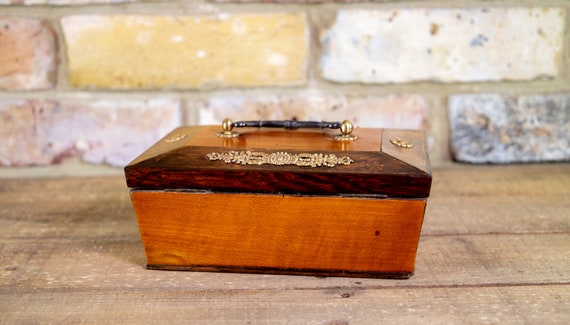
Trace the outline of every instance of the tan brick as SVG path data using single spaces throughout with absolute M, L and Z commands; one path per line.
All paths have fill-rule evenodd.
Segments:
M 59 102 L 49 100 L 43 101 L 0 101 L 0 136 L 5 142 L 0 148 L 0 165 L 9 166 L 43 165 L 57 163 L 72 157 L 81 157 L 84 161 L 92 163 L 106 163 L 117 166 L 124 166 L 169 131 L 180 124 L 180 104 L 178 100 L 164 99 L 140 100 L 123 100 L 105 99 L 103 100 L 66 100 Z
M 70 83 L 77 87 L 88 87 L 122 89 L 238 87 L 303 84 L 305 79 L 308 50 L 308 29 L 305 13 L 279 13 L 275 14 L 222 14 L 207 16 L 72 16 L 61 19 L 67 45 Z
M 341 121 L 348 118 L 358 127 L 373 127 L 419 129 L 426 128 L 427 108 L 427 102 L 420 96 L 410 95 L 378 97 L 374 96 L 358 96 L 332 95 L 309 91 L 298 95 L 276 95 L 272 94 L 249 96 L 239 95 L 215 96 L 197 104 L 200 124 L 220 124 L 225 117 L 231 117 L 234 121 L 241 120 L 273 119 L 278 120 L 295 118 L 299 120 L 319 120 Z
M 0 88 L 11 90 L 23 90 L 44 89 L 53 87 L 56 67 L 55 38 L 52 30 L 45 22 L 39 19 L 29 18 L 16 18 L 0 17 Z

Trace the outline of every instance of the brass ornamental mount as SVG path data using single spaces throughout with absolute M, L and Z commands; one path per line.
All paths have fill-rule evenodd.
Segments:
M 229 164 L 254 165 L 262 165 L 266 164 L 279 166 L 288 165 L 293 165 L 301 167 L 334 167 L 338 165 L 349 165 L 354 162 L 350 157 L 346 156 L 339 157 L 334 154 L 310 153 L 266 152 L 238 151 L 229 151 L 227 152 L 213 152 L 206 155 L 209 160 L 214 161 L 219 160 Z
M 408 141 L 398 138 L 389 139 L 391 140 L 389 141 L 394 145 L 402 148 L 409 149 L 413 147 L 413 144 L 409 143 Z
M 241 134 L 232 130 L 235 128 L 245 127 L 268 128 L 276 128 L 291 129 L 308 128 L 331 129 L 340 129 L 341 134 L 334 136 L 334 140 L 345 141 L 356 140 L 358 137 L 352 134 L 354 126 L 349 120 L 345 120 L 341 123 L 337 122 L 299 121 L 295 120 L 288 120 L 278 121 L 274 120 L 242 121 L 234 122 L 229 118 L 225 118 L 222 123 L 222 131 L 217 134 L 219 137 L 226 138 L 232 138 L 237 137 Z

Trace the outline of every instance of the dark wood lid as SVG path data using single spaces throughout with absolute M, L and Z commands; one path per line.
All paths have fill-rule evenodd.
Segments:
M 413 198 L 423 198 L 429 196 L 431 184 L 431 173 L 423 131 L 356 128 L 353 133 L 359 139 L 351 141 L 334 140 L 335 130 L 276 130 L 245 128 L 240 130 L 240 136 L 235 138 L 221 138 L 217 136 L 220 127 L 212 126 L 178 127 L 124 168 L 127 184 L 130 188 L 149 189 L 173 189 L 302 194 L 307 195 L 322 195 L 379 196 Z M 259 152 L 272 158 L 262 165 L 232 162 L 228 163 L 217 159 L 234 155 L 234 160 L 243 161 L 258 157 Z M 320 158 L 327 158 L 332 168 L 324 165 L 313 167 L 288 164 L 288 160 L 297 161 L 312 161 L 318 165 Z M 402 139 L 413 145 L 412 149 L 391 144 L 392 139 Z M 339 162 L 344 156 L 345 162 L 350 159 L 350 164 L 346 165 Z

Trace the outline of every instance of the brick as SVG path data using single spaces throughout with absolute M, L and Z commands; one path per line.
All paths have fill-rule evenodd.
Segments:
M 238 95 L 214 96 L 197 104 L 200 124 L 220 124 L 225 117 L 231 117 L 234 121 L 243 120 L 273 119 L 277 120 L 297 118 L 299 120 L 320 120 L 341 121 L 348 118 L 358 127 L 374 127 L 420 129 L 426 127 L 427 107 L 426 101 L 422 97 L 411 95 L 407 96 L 367 97 L 352 97 L 344 95 L 330 95 L 310 91 L 296 95 L 277 95 L 273 94 L 259 95 Z
M 562 8 L 499 8 L 475 9 L 405 9 L 383 10 L 340 10 L 332 27 L 325 31 L 321 39 L 323 50 L 320 63 L 323 78 L 336 82 L 401 83 L 417 81 L 454 82 L 474 82 L 508 80 L 525 80 L 556 77 L 559 73 L 564 42 L 563 35 L 566 13 Z
M 51 157 L 47 157 L 43 151 L 44 146 L 42 142 L 44 134 L 37 117 L 44 116 L 44 112 L 53 110 L 56 106 L 56 102 L 48 100 L 0 100 L 0 137 L 2 140 L 2 145 L 0 145 L 0 166 L 20 166 L 50 163 Z
M 451 96 L 449 100 L 449 109 L 451 125 L 451 139 L 453 155 L 457 161 L 473 163 L 502 163 L 556 161 L 570 161 L 570 93 L 565 94 L 508 96 L 497 94 L 464 94 Z
M 84 161 L 92 163 L 106 163 L 116 166 L 124 166 L 169 131 L 180 124 L 180 101 L 168 99 L 134 100 L 108 100 L 66 100 L 59 102 L 49 100 L 37 101 L 33 100 L 21 101 L 0 101 L 0 135 L 6 143 L 0 147 L 0 164 L 4 166 L 21 166 L 55 164 L 72 157 L 81 157 Z
M 305 83 L 308 52 L 308 29 L 305 13 L 277 13 L 273 14 L 223 14 L 204 16 L 69 16 L 62 19 L 62 25 L 67 45 L 70 83 L 76 87 L 87 87 L 121 89 L 190 88 L 242 87 L 280 85 L 295 85 Z
M 51 28 L 43 21 L 39 19 L 29 18 L 18 18 L 0 17 L 0 89 L 17 90 L 31 90 L 52 88 L 54 84 L 56 64 L 56 54 L 55 37 Z
M 115 3 L 134 2 L 138 0 L 0 0 L 0 5 L 63 5 L 81 5 L 92 4 Z

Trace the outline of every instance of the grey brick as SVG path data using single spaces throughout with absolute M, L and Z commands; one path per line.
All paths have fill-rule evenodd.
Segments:
M 498 94 L 471 94 L 451 96 L 449 100 L 449 108 L 451 127 L 451 144 L 454 157 L 457 161 L 475 163 L 504 163 L 525 162 L 570 161 L 570 93 L 564 94 L 540 95 L 506 96 Z

